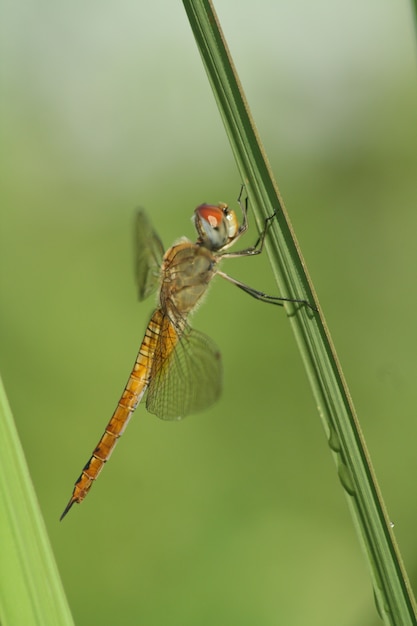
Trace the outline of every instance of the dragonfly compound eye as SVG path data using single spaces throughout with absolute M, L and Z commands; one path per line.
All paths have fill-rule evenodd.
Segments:
M 228 205 L 221 204 L 217 206 L 213 205 L 203 204 L 196 208 L 194 216 L 195 225 L 202 243 L 207 248 L 214 251 L 219 250 L 229 241 L 229 231 L 228 218 L 223 209 Z

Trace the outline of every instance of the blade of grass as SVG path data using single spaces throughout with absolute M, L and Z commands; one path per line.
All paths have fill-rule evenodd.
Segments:
M 5 626 L 27 625 L 34 626 L 70 626 L 74 625 L 62 586 L 42 517 L 3 385 L 0 378 L 0 555 L 0 625 Z
M 413 0 L 412 3 L 413 8 L 414 24 L 415 28 L 417 28 L 417 0 Z
M 342 485 L 345 490 L 352 515 L 370 567 L 377 608 L 385 624 L 400 626 L 416 624 L 415 603 L 379 490 L 347 386 L 322 313 L 313 314 L 308 308 L 287 304 L 291 323 L 304 362 Z M 263 224 L 266 217 L 275 212 L 276 216 L 268 236 L 267 248 L 280 292 L 283 296 L 305 300 L 319 306 L 292 228 L 255 128 L 212 4 L 207 0 L 183 0 L 184 5 L 215 96 L 236 161 L 259 225 Z

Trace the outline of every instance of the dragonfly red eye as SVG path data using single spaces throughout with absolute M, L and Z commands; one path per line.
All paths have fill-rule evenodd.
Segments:
M 228 206 L 223 204 L 215 205 L 202 204 L 195 209 L 194 218 L 196 228 L 203 245 L 208 249 L 216 251 L 225 246 L 229 239 L 229 230 L 225 210 Z
M 204 219 L 209 225 L 212 229 L 218 229 L 221 224 L 224 215 L 222 210 L 217 206 L 204 204 L 197 207 L 196 211 L 200 218 Z

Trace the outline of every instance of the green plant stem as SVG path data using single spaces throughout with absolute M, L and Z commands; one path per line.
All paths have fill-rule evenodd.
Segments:
M 306 369 L 342 485 L 345 490 L 356 527 L 369 563 L 378 611 L 386 624 L 404 626 L 416 624 L 415 603 L 377 484 L 346 383 L 322 313 L 315 314 L 306 307 L 287 303 L 286 307 Z M 299 247 L 256 131 L 212 4 L 207 0 L 184 0 L 184 5 L 216 99 L 242 179 L 245 183 L 249 199 L 259 225 L 275 211 L 276 216 L 268 236 L 267 248 L 280 293 L 286 297 L 305 299 L 319 308 Z
M 22 449 L 3 385 L 0 378 L 0 570 L 0 626 L 73 626 L 73 622 L 60 579 Z

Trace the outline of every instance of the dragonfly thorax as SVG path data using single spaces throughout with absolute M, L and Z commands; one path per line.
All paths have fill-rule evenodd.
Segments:
M 237 218 L 235 212 L 229 209 L 227 204 L 220 203 L 216 205 L 202 204 L 195 209 L 194 216 L 194 221 L 199 237 L 199 243 L 210 250 L 214 251 L 218 251 L 231 242 L 236 236 L 239 230 Z
M 160 296 L 161 308 L 167 312 L 173 307 L 179 316 L 186 318 L 195 307 L 206 291 L 208 286 L 216 271 L 217 259 L 208 248 L 189 242 L 182 242 L 169 249 L 164 257 L 161 273 L 161 283 Z

